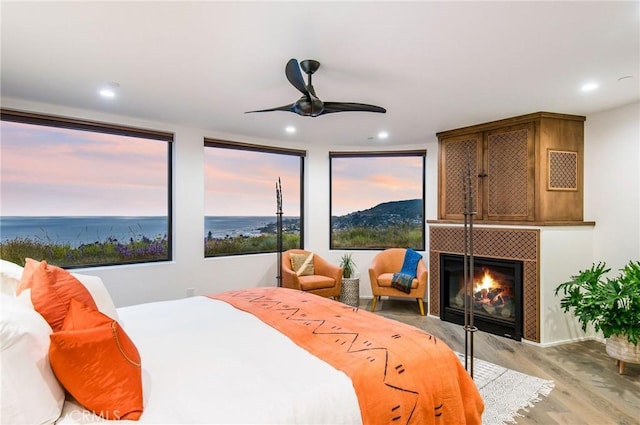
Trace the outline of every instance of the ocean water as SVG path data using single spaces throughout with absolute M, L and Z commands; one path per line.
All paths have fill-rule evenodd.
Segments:
M 167 236 L 168 230 L 168 221 L 166 217 L 84 216 L 79 217 L 59 216 L 36 217 L 16 216 L 2 216 L 0 220 L 0 240 L 4 242 L 18 238 L 28 239 L 53 244 L 62 244 L 67 243 L 75 247 L 83 244 L 97 241 L 102 242 L 110 238 L 125 242 L 131 239 L 138 240 L 144 236 L 150 239 Z M 249 235 L 257 235 L 261 233 L 259 228 L 276 222 L 275 215 L 270 217 L 226 216 L 209 216 L 204 218 L 205 228 L 203 239 L 210 231 L 213 238 L 222 238 L 226 236 Z
M 270 225 L 276 225 L 276 215 L 272 216 L 209 216 L 205 217 L 205 226 L 204 233 L 206 237 L 210 231 L 213 238 L 222 238 L 228 236 L 237 236 L 242 235 L 253 236 L 261 234 L 260 228 Z

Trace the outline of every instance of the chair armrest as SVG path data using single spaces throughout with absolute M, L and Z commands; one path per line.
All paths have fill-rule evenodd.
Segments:
M 376 256 L 372 261 L 369 267 L 369 273 L 370 277 L 374 277 L 377 279 L 378 276 L 386 272 L 385 267 L 385 262 L 380 260 L 382 259 L 378 256 Z
M 418 264 L 417 270 L 418 286 L 419 287 L 426 287 L 427 283 L 428 273 L 428 271 L 424 262 L 424 259 L 421 259 Z
M 292 289 L 301 290 L 300 283 L 298 277 L 294 271 L 285 267 L 282 267 L 282 287 L 290 288 Z

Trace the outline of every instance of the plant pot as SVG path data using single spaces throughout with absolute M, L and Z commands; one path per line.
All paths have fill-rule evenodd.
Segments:
M 619 367 L 619 372 L 620 374 L 624 373 L 624 364 L 629 363 L 640 364 L 640 345 L 634 345 L 629 342 L 625 336 L 614 335 L 606 339 L 606 352 L 612 357 L 616 359 Z
M 353 307 L 359 307 L 359 277 L 353 278 L 342 278 L 342 286 L 340 298 L 340 301 L 344 303 Z

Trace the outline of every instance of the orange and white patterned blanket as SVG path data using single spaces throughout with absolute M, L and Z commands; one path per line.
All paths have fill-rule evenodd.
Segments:
M 284 288 L 266 287 L 231 291 L 209 296 L 228 303 L 241 310 L 252 314 L 289 337 L 295 343 L 350 376 L 358 399 L 363 424 L 448 424 L 480 424 L 484 404 L 473 381 L 462 366 L 457 356 L 444 342 L 417 328 L 308 293 Z

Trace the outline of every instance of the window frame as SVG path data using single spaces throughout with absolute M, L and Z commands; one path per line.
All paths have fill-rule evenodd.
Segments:
M 300 165 L 300 181 L 299 206 L 300 216 L 299 220 L 300 232 L 300 240 L 298 249 L 304 249 L 304 209 L 305 201 L 304 194 L 305 168 L 306 150 L 279 147 L 224 140 L 204 137 L 204 147 L 227 149 L 272 154 L 279 154 L 299 157 Z M 263 251 L 228 253 L 223 253 L 212 255 L 207 255 L 203 245 L 203 255 L 205 259 L 210 258 L 215 258 L 272 253 L 277 253 L 277 248 L 273 251 Z
M 77 269 L 99 267 L 106 267 L 126 265 L 156 263 L 173 261 L 173 167 L 173 149 L 174 133 L 150 129 L 139 128 L 116 124 L 70 117 L 16 110 L 4 108 L 0 108 L 0 121 L 3 121 L 34 125 L 45 127 L 51 127 L 122 136 L 148 139 L 167 142 L 167 258 L 125 262 L 103 263 L 98 263 L 64 266 L 65 269 Z
M 370 248 L 362 247 L 334 247 L 333 236 L 333 158 L 361 158 L 384 157 L 422 157 L 422 189 L 421 193 L 422 205 L 422 228 L 421 247 L 411 247 L 419 251 L 424 251 L 426 247 L 425 191 L 426 189 L 426 149 L 415 149 L 411 150 L 375 151 L 329 151 L 329 246 L 330 250 L 363 251 L 379 251 L 387 248 L 377 247 Z

